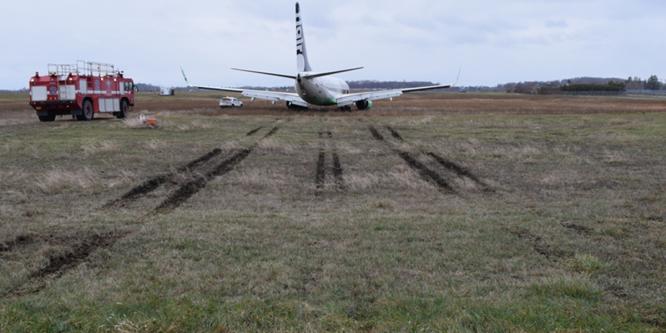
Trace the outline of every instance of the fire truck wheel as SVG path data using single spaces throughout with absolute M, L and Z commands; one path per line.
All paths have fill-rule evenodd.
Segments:
M 129 105 L 126 99 L 121 100 L 120 111 L 113 114 L 115 115 L 117 119 L 124 119 L 126 116 L 129 110 Z
M 93 120 L 94 116 L 94 110 L 92 102 L 89 100 L 85 100 L 83 103 L 82 111 L 80 116 L 77 116 L 77 119 L 80 120 L 89 121 Z
M 38 115 L 39 120 L 42 122 L 50 122 L 55 121 L 56 117 L 55 113 L 53 113 L 51 112 L 44 116 Z

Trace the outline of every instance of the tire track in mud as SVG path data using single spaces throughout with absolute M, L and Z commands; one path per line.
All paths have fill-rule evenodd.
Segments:
M 132 228 L 124 231 L 94 232 L 81 232 L 44 235 L 34 234 L 28 234 L 20 235 L 11 240 L 0 243 L 0 255 L 20 251 L 24 247 L 35 244 L 39 244 L 64 248 L 64 251 L 45 255 L 47 259 L 45 265 L 27 274 L 25 280 L 4 291 L 0 291 L 0 298 L 25 296 L 37 293 L 47 288 L 50 281 L 56 280 L 72 270 L 87 262 L 92 262 L 90 258 L 98 250 L 110 248 L 120 240 L 140 230 Z M 181 173 L 194 171 L 222 154 L 222 149 L 215 149 L 179 168 L 174 172 L 153 177 L 128 192 L 120 198 L 110 203 L 106 207 L 125 203 L 130 200 L 139 198 L 153 191 L 160 186 L 168 182 Z M 229 159 L 217 166 L 210 174 L 223 174 L 227 168 L 232 168 L 234 163 L 239 163 L 259 144 L 260 139 L 250 148 L 240 150 Z M 273 135 L 278 131 L 279 127 L 274 127 L 263 139 Z
M 525 241 L 530 244 L 534 251 L 543 256 L 550 261 L 556 262 L 565 257 L 571 256 L 563 250 L 555 249 L 550 245 L 540 236 L 532 234 L 528 230 L 524 229 L 518 230 L 510 230 L 511 233 L 521 240 Z
M 326 176 L 326 166 L 325 168 L 326 160 L 326 155 L 323 143 L 320 143 L 316 168 L 315 181 L 316 188 L 317 190 L 317 194 L 320 194 L 324 187 L 325 180 Z M 323 132 L 320 131 L 318 134 L 321 142 L 323 139 Z
M 380 141 L 385 142 L 385 141 L 384 137 L 380 134 L 374 126 L 369 126 L 368 128 L 371 133 L 372 136 L 378 141 Z
M 125 207 L 131 202 L 141 198 L 155 191 L 165 184 L 170 183 L 176 185 L 180 184 L 178 180 L 179 176 L 187 176 L 190 178 L 195 177 L 195 181 L 201 178 L 201 174 L 206 172 L 197 170 L 220 156 L 223 152 L 219 147 L 209 152 L 179 168 L 172 172 L 158 175 L 148 179 L 139 185 L 133 188 L 119 198 L 106 204 L 101 208 Z M 254 135 L 266 127 L 261 126 L 246 133 L 246 137 Z M 261 140 L 270 137 L 276 133 L 279 127 L 273 127 Z
M 186 201 L 205 187 L 207 183 L 216 177 L 221 176 L 232 170 L 238 164 L 250 155 L 253 149 L 243 149 L 235 153 L 229 158 L 219 164 L 212 170 L 179 187 L 176 191 L 165 200 L 156 208 L 156 212 L 164 213 L 172 210 L 176 208 Z
M 394 129 L 390 126 L 386 126 L 386 128 L 394 138 L 402 142 L 404 142 L 404 140 L 402 136 Z
M 543 257 L 553 264 L 560 264 L 574 257 L 577 251 L 572 249 L 566 249 L 558 248 L 554 245 L 550 244 L 541 236 L 533 233 L 524 228 L 514 229 L 507 228 L 507 231 L 515 236 L 520 240 L 526 242 L 533 250 L 537 254 Z M 599 281 L 602 290 L 622 299 L 626 298 L 629 296 L 625 288 L 620 280 L 612 281 L 612 279 L 604 279 Z M 560 226 L 573 232 L 579 237 L 589 241 L 594 231 L 592 228 L 569 222 L 560 223 Z
M 327 156 L 327 151 L 331 156 L 331 170 L 337 190 L 342 191 L 346 190 L 346 186 L 344 180 L 344 170 L 336 146 L 333 141 L 333 133 L 330 131 L 321 131 L 318 133 L 320 140 L 320 145 L 316 167 L 315 182 L 317 192 L 315 193 L 319 196 L 324 189 L 326 184 Z
M 624 284 L 625 282 L 620 279 L 604 279 L 598 282 L 603 291 L 607 292 L 618 298 L 625 299 L 630 296 L 626 289 L 627 289 Z M 566 221 L 559 224 L 577 237 L 584 239 L 585 241 L 594 243 L 599 241 L 594 239 L 595 229 L 590 227 L 572 222 Z M 601 257 L 605 256 L 612 259 L 615 256 L 611 252 L 601 250 L 600 253 L 605 253 Z M 573 253 L 568 256 L 574 256 Z
M 259 127 L 252 130 L 246 133 L 246 136 L 252 136 L 258 132 L 265 127 L 262 127 L 264 126 L 260 127 Z
M 49 255 L 46 265 L 30 273 L 25 281 L 4 292 L 0 292 L 0 298 L 9 297 L 18 297 L 37 293 L 45 289 L 48 281 L 57 279 L 69 271 L 88 261 L 90 256 L 97 250 L 111 247 L 118 241 L 137 231 L 95 233 L 82 237 L 80 233 L 59 235 L 35 235 L 31 234 L 21 235 L 12 240 L 0 244 L 0 253 L 19 251 L 22 247 L 34 244 L 43 244 L 56 245 L 66 247 L 66 251 Z M 127 201 L 139 198 L 153 191 L 179 174 L 191 171 L 203 165 L 214 158 L 222 154 L 222 149 L 215 149 L 177 169 L 174 173 L 156 176 L 134 188 L 117 200 L 110 203 L 107 207 L 126 203 Z M 244 152 L 249 155 L 249 149 L 244 149 L 232 157 L 238 159 Z M 221 172 L 226 165 L 224 163 L 215 169 L 213 173 Z M 278 130 L 274 130 L 264 137 L 272 136 Z
M 410 154 L 408 152 L 396 150 L 396 153 L 415 171 L 421 176 L 424 180 L 434 182 L 441 190 L 445 190 L 446 192 L 455 193 L 455 191 L 451 185 L 441 176 L 436 172 L 427 167 L 427 166 L 419 161 Z
M 437 162 L 443 167 L 448 170 L 453 172 L 459 177 L 464 177 L 471 180 L 482 188 L 484 191 L 493 192 L 494 190 L 477 176 L 473 173 L 464 167 L 458 164 L 439 155 L 432 152 L 423 152 Z
M 340 161 L 339 155 L 338 155 L 337 151 L 333 151 L 332 153 L 333 161 L 333 174 L 335 179 L 336 185 L 337 186 L 339 190 L 344 191 L 346 188 L 343 176 L 344 172 L 344 170 Z
M 455 189 L 442 176 L 419 161 L 411 154 L 405 151 L 399 149 L 387 141 L 385 139 L 381 133 L 373 126 L 369 126 L 368 128 L 372 136 L 378 141 L 380 141 L 388 145 L 391 150 L 396 154 L 414 171 L 425 181 L 436 185 L 437 188 L 441 191 L 448 194 L 452 193 L 456 193 Z
M 162 185 L 172 180 L 179 174 L 190 171 L 197 168 L 221 154 L 223 150 L 217 148 L 179 168 L 174 172 L 153 177 L 132 189 L 121 197 L 121 198 L 111 202 L 104 207 L 108 208 L 118 206 L 123 207 L 129 202 L 151 193 L 157 189 Z
M 468 169 L 457 163 L 433 152 L 425 151 L 421 150 L 419 153 L 430 158 L 436 162 L 447 171 L 452 173 L 459 178 L 465 178 L 471 181 L 484 192 L 496 192 L 493 188 L 473 173 Z M 424 164 L 419 162 L 416 156 L 411 155 L 404 151 L 398 150 L 398 154 L 409 164 L 437 183 L 446 183 L 450 189 L 454 188 L 438 173 Z M 402 143 L 405 141 L 401 134 L 395 129 L 387 125 L 385 127 L 389 132 L 393 138 Z M 381 136 L 381 141 L 387 142 L 375 127 L 374 132 L 371 128 L 372 135 L 376 138 Z M 393 150 L 397 150 L 394 146 Z
M 197 193 L 207 186 L 209 182 L 218 177 L 225 175 L 231 171 L 254 151 L 261 141 L 274 135 L 280 128 L 276 126 L 271 129 L 267 134 L 256 142 L 251 146 L 237 151 L 230 157 L 220 163 L 210 170 L 197 176 L 195 179 L 188 182 L 178 188 L 169 196 L 155 209 L 155 213 L 167 213 L 177 208 Z
M 277 133 L 277 131 L 281 128 L 277 126 L 275 127 L 273 127 L 263 138 L 262 136 L 262 140 L 270 137 Z
M 330 145 L 332 146 L 331 150 L 332 160 L 333 166 L 332 164 L 332 169 L 335 180 L 336 185 L 340 191 L 344 191 L 346 188 L 343 176 L 344 176 L 344 170 L 342 166 L 336 145 L 333 138 L 333 134 L 330 130 L 327 133 L 329 140 Z
M 66 251 L 47 255 L 48 260 L 46 265 L 28 274 L 25 280 L 6 291 L 0 291 L 0 298 L 13 297 L 19 297 L 40 292 L 48 287 L 48 281 L 55 280 L 84 263 L 91 262 L 90 256 L 100 249 L 110 248 L 120 240 L 140 230 L 136 229 L 129 229 L 124 231 L 114 231 L 102 233 L 96 232 L 89 232 L 82 237 L 82 232 L 66 233 L 59 235 L 43 235 L 27 234 L 18 236 L 12 240 L 0 243 L 0 254 L 17 251 L 32 244 L 43 244 L 56 245 L 66 248 Z M 173 176 L 186 171 L 191 172 L 205 164 L 222 153 L 218 148 L 178 169 L 176 173 L 172 173 L 155 177 L 127 193 L 141 192 L 136 189 L 146 188 L 150 189 L 156 182 L 158 187 L 172 179 L 164 176 Z M 229 159 L 217 166 L 210 174 L 221 174 L 239 163 L 257 147 L 262 140 L 275 134 L 280 129 L 276 126 L 267 134 L 248 148 L 240 150 Z M 132 199 L 135 194 L 125 196 Z M 122 198 L 111 203 L 119 203 Z M 138 197 L 144 195 L 139 193 Z M 142 219 L 149 217 L 145 215 Z
M 42 268 L 30 274 L 30 278 L 42 278 L 50 276 L 58 277 L 77 266 L 89 257 L 92 253 L 98 249 L 111 247 L 117 241 L 127 235 L 127 233 L 110 232 L 103 234 L 95 234 L 74 245 L 71 252 L 60 254 L 49 257 L 49 264 Z
M 78 237 L 74 235 L 63 237 L 33 238 L 34 242 L 49 243 L 49 244 L 62 242 L 67 244 L 73 241 L 73 243 L 66 252 L 53 254 L 48 257 L 48 263 L 44 266 L 32 272 L 28 275 L 26 280 L 3 293 L 1 297 L 22 296 L 37 293 L 47 287 L 47 281 L 56 279 L 62 276 L 69 271 L 76 268 L 85 262 L 89 261 L 89 257 L 97 250 L 112 247 L 116 242 L 130 234 L 128 231 L 115 231 L 103 233 L 94 233 L 76 241 Z

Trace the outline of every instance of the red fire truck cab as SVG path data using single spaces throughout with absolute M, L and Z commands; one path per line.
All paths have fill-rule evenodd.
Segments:
M 120 119 L 124 118 L 134 104 L 135 96 L 135 89 L 133 80 L 126 77 L 112 65 L 82 61 L 78 61 L 76 65 L 48 65 L 48 75 L 41 75 L 37 73 L 30 79 L 30 104 L 35 110 L 41 122 L 54 121 L 57 115 L 71 115 L 79 120 L 88 121 L 92 120 L 96 113 L 109 113 Z

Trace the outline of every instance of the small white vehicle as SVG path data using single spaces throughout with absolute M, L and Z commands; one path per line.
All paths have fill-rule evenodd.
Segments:
M 219 106 L 222 108 L 226 108 L 243 107 L 243 102 L 236 98 L 232 97 L 222 97 L 219 102 Z

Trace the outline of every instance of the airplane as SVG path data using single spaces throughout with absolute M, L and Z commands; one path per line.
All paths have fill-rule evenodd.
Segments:
M 352 93 L 347 82 L 332 75 L 364 69 L 360 67 L 326 72 L 317 72 L 313 71 L 308 58 L 300 4 L 296 2 L 296 35 L 297 75 L 291 75 L 244 69 L 232 68 L 232 70 L 291 79 L 295 81 L 295 93 L 228 88 L 223 88 L 195 85 L 191 85 L 182 67 L 181 72 L 189 87 L 204 90 L 221 91 L 241 94 L 252 99 L 268 100 L 274 103 L 284 101 L 289 109 L 308 109 L 314 106 L 321 107 L 335 107 L 344 111 L 351 111 L 354 104 L 358 110 L 366 111 L 373 107 L 373 101 L 384 99 L 392 99 L 403 94 L 423 91 L 450 88 L 450 85 L 437 85 L 403 89 L 386 90 Z

